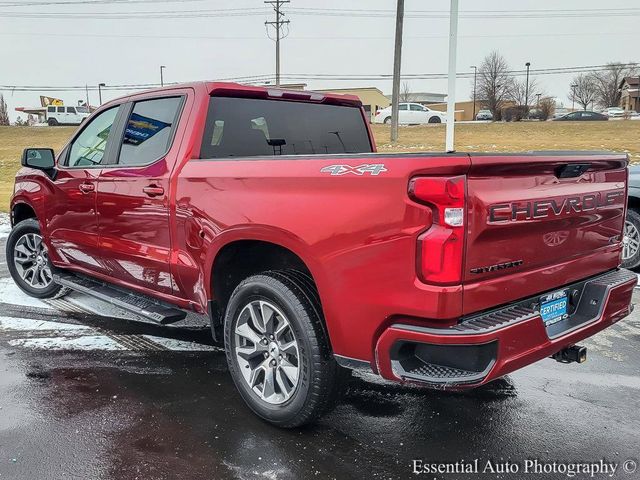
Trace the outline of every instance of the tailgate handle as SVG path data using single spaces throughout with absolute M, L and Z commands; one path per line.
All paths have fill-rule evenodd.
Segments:
M 590 168 L 591 164 L 567 164 L 561 166 L 556 169 L 556 174 L 557 178 L 572 178 L 581 176 L 584 173 Z

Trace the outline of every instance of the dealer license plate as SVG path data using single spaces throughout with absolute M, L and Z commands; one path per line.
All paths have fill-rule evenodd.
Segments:
M 563 290 L 540 297 L 540 314 L 546 326 L 548 326 L 558 322 L 568 317 L 568 301 L 567 290 Z

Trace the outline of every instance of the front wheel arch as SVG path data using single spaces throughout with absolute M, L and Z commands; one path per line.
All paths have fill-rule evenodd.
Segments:
M 11 210 L 11 225 L 14 226 L 23 221 L 29 219 L 38 219 L 34 208 L 30 204 L 23 202 L 19 202 L 14 204 Z

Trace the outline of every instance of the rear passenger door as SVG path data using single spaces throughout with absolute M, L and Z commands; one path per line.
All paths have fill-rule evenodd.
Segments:
M 105 256 L 103 261 L 108 265 L 111 277 L 130 286 L 153 290 L 165 294 L 172 294 L 174 284 L 170 264 L 171 242 L 169 223 L 169 203 L 170 175 L 175 164 L 179 142 L 175 137 L 178 123 L 186 98 L 185 94 L 177 93 L 169 96 L 145 98 L 128 103 L 123 116 L 123 123 L 120 127 L 120 139 L 113 165 L 105 166 L 98 180 L 97 207 L 100 245 Z

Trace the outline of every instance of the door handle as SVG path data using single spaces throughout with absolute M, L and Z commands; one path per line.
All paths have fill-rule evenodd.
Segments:
M 147 195 L 151 197 L 159 196 L 164 195 L 164 188 L 156 185 L 151 185 L 143 188 L 143 192 Z
M 95 191 L 95 185 L 87 183 L 83 183 L 79 185 L 79 190 L 83 193 L 90 193 L 94 191 Z

